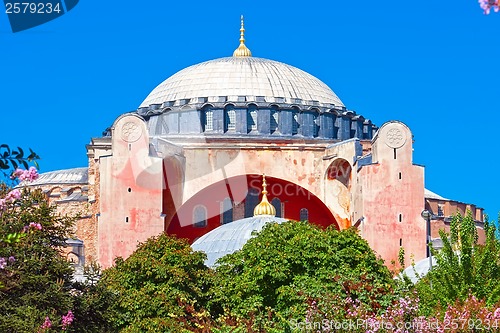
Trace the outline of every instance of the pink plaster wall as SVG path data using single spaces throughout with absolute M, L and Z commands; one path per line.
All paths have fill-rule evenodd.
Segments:
M 362 167 L 358 175 L 364 220 L 360 226 L 362 235 L 369 243 L 372 248 L 384 259 L 387 266 L 392 267 L 392 262 L 398 263 L 398 255 L 401 244 L 405 251 L 405 266 L 411 265 L 411 257 L 416 261 L 426 257 L 426 225 L 421 216 L 421 212 L 424 206 L 424 167 L 412 165 L 412 134 L 404 124 L 397 122 L 391 122 L 383 125 L 374 139 L 373 144 L 373 164 Z M 395 140 L 394 135 L 398 136 Z
M 105 268 L 112 265 L 116 256 L 127 257 L 136 249 L 139 242 L 143 242 L 153 236 L 161 234 L 164 229 L 164 219 L 162 215 L 162 191 L 163 187 L 162 160 L 149 157 L 149 141 L 144 123 L 141 119 L 135 116 L 127 115 L 117 120 L 113 128 L 113 156 L 101 157 L 100 164 L 100 173 L 108 176 L 101 177 L 100 188 L 100 215 L 98 221 L 98 244 L 99 262 Z

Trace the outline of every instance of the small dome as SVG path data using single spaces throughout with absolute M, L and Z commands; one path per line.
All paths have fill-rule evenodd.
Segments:
M 251 57 L 252 55 L 250 50 L 246 47 L 244 43 L 241 43 L 238 47 L 233 53 L 233 57 Z
M 254 216 L 263 215 L 275 216 L 276 214 L 276 210 L 274 206 L 268 202 L 267 198 L 263 198 L 262 202 L 254 208 Z
M 241 249 L 244 245 L 252 236 L 252 232 L 257 231 L 261 231 L 266 224 L 271 223 L 278 223 L 280 224 L 289 220 L 283 218 L 279 218 L 267 215 L 260 215 L 252 217 L 241 219 L 221 226 L 209 232 L 196 240 L 191 246 L 193 250 L 205 252 L 207 255 L 207 259 L 204 263 L 209 267 L 213 267 L 216 261 L 220 258 Z
M 245 41 L 244 34 L 245 30 L 244 27 L 243 14 L 241 17 L 240 40 L 240 44 L 237 49 L 233 52 L 233 57 L 250 57 L 252 56 L 251 52 L 246 46 L 244 43 Z
M 267 193 L 268 193 L 266 189 L 267 188 L 267 184 L 265 179 L 265 175 L 263 175 L 263 179 L 262 188 L 263 186 L 262 195 L 262 199 L 260 203 L 255 207 L 254 212 L 254 216 L 263 215 L 275 216 L 276 215 L 276 211 L 275 207 L 271 204 L 269 202 L 267 198 Z
M 309 101 L 314 101 L 323 104 L 331 104 L 342 107 L 344 105 L 334 92 L 323 82 L 311 75 L 295 67 L 277 61 L 247 56 L 249 57 L 231 57 L 221 58 L 197 64 L 186 68 L 178 72 L 156 87 L 141 104 L 140 107 L 147 107 L 151 105 L 182 100 L 198 100 L 203 97 L 208 102 L 229 96 L 244 97 L 245 102 L 257 101 L 257 97 L 263 97 L 266 102 L 274 102 L 276 98 L 283 99 L 284 103 L 294 104 Z

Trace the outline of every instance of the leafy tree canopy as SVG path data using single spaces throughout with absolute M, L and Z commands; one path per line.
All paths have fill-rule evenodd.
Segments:
M 139 245 L 138 249 L 127 259 L 118 258 L 115 262 L 115 266 L 105 271 L 100 282 L 111 292 L 118 296 L 113 309 L 116 311 L 115 328 L 121 332 L 181 332 L 193 323 L 191 313 L 202 308 L 206 301 L 204 294 L 208 288 L 211 272 L 204 264 L 205 256 L 202 252 L 194 252 L 187 241 L 163 234 L 152 238 Z
M 454 303 L 458 300 L 465 301 L 471 294 L 479 299 L 484 299 L 489 306 L 500 301 L 500 253 L 500 241 L 495 237 L 496 229 L 494 225 L 486 221 L 484 228 L 486 236 L 484 244 L 478 244 L 478 235 L 474 219 L 469 211 L 465 216 L 455 215 L 452 220 L 449 234 L 441 230 L 439 235 L 443 241 L 443 248 L 438 252 L 433 249 L 432 253 L 436 257 L 437 265 L 422 279 L 416 285 L 422 303 L 424 312 L 431 313 L 437 305 L 446 306 Z
M 358 300 L 370 308 L 378 309 L 391 303 L 388 293 L 392 290 L 393 284 L 391 273 L 376 256 L 367 243 L 352 229 L 341 231 L 331 228 L 323 230 L 306 222 L 288 222 L 281 224 L 269 224 L 259 233 L 245 244 L 242 250 L 221 258 L 217 266 L 212 309 L 216 303 L 221 306 L 221 313 L 246 318 L 252 314 L 264 320 L 268 313 L 273 313 L 284 323 L 291 318 L 304 319 L 308 305 L 308 299 L 322 300 L 327 294 L 334 294 Z

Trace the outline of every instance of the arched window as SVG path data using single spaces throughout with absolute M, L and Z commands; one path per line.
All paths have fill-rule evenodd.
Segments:
M 210 106 L 207 106 L 203 108 L 204 112 L 204 130 L 207 131 L 213 131 L 213 111 Z
M 74 253 L 75 252 L 71 252 L 67 254 L 67 259 L 73 267 L 74 266 L 80 266 L 81 264 L 80 258 L 79 258 L 78 254 Z
M 271 108 L 270 119 L 270 133 L 272 134 L 276 132 L 278 128 L 279 112 L 278 108 L 276 106 L 272 106 Z
M 271 201 L 271 203 L 274 207 L 276 210 L 276 217 L 282 217 L 282 211 L 281 202 L 279 198 L 273 198 Z
M 227 105 L 225 109 L 225 123 L 226 131 L 235 131 L 236 127 L 236 113 L 233 105 Z
M 318 112 L 314 112 L 313 115 L 313 135 L 314 137 L 318 137 L 319 133 L 320 125 L 320 121 L 319 114 Z
M 51 189 L 49 193 L 49 197 L 60 197 L 61 195 L 61 188 L 59 187 L 55 187 Z
M 309 209 L 303 208 L 300 211 L 300 221 L 307 221 L 309 219 L 308 210 Z
M 228 197 L 227 197 L 222 201 L 221 206 L 221 224 L 225 224 L 229 223 L 233 221 L 233 205 L 232 200 Z
M 245 218 L 248 217 L 252 217 L 255 208 L 259 202 L 259 190 L 254 188 L 250 188 L 248 191 L 245 201 Z
M 257 131 L 257 107 L 254 105 L 250 105 L 248 106 L 247 117 L 247 130 L 248 132 Z
M 207 226 L 207 210 L 205 206 L 201 205 L 198 205 L 194 208 L 193 213 L 193 226 L 197 228 L 203 228 Z
M 295 135 L 299 133 L 300 123 L 300 113 L 296 111 L 294 113 L 293 111 L 292 128 L 292 134 Z

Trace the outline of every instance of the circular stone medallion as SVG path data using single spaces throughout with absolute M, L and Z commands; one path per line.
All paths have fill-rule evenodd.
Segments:
M 388 146 L 392 148 L 399 148 L 403 146 L 405 144 L 406 140 L 406 135 L 401 129 L 397 128 L 392 128 L 387 131 L 385 141 Z
M 121 132 L 121 136 L 124 141 L 129 142 L 134 142 L 138 140 L 141 136 L 142 135 L 141 130 L 137 124 L 133 122 L 128 122 L 123 125 Z

